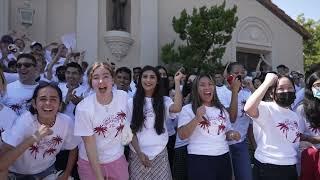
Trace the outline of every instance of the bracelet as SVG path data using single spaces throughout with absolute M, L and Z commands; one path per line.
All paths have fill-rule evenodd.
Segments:
M 39 142 L 40 141 L 40 137 L 39 137 L 34 134 L 31 136 L 37 141 L 35 142 Z

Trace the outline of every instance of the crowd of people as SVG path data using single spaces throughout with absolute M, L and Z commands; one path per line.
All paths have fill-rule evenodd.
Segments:
M 319 162 L 320 126 L 320 64 L 315 64 L 305 73 L 290 70 L 286 65 L 279 65 L 274 72 L 265 62 L 262 55 L 255 72 L 248 72 L 243 65 L 237 62 L 228 63 L 225 68 L 208 73 L 200 72 L 186 72 L 183 67 L 171 75 L 164 66 L 148 66 L 131 68 L 125 67 L 118 67 L 112 62 L 94 62 L 90 67 L 85 60 L 85 52 L 75 52 L 69 49 L 63 44 L 54 43 L 44 46 L 38 42 L 32 42 L 29 49 L 22 38 L 3 35 L 0 42 L 0 179 L 77 179 L 92 180 L 96 179 L 137 180 L 171 180 L 232 180 L 313 180 L 320 179 Z M 249 145 L 255 151 L 252 158 L 249 152 Z

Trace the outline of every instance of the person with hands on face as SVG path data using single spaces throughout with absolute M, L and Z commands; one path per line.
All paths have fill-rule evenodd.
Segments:
M 169 97 L 163 95 L 162 84 L 160 81 L 160 76 L 159 71 L 154 67 L 150 66 L 146 66 L 142 69 L 137 86 L 137 90 L 133 99 L 129 99 L 129 111 L 132 116 L 131 124 L 131 128 L 134 135 L 130 145 L 129 166 L 130 179 L 134 180 L 147 179 L 169 180 L 172 179 L 166 146 L 168 139 L 168 133 L 165 125 L 165 121 L 176 117 L 176 113 L 181 112 L 182 102 L 182 95 L 180 89 L 180 81 L 185 75 L 179 71 L 175 74 L 175 93 L 174 101 Z
M 228 145 L 227 141 L 235 140 L 239 140 L 240 136 L 239 132 L 232 130 L 228 112 L 220 102 L 217 96 L 214 80 L 210 75 L 205 74 L 201 74 L 194 80 L 192 87 L 192 99 L 191 104 L 185 105 L 179 115 L 178 122 L 178 134 L 181 139 L 189 138 L 188 151 L 188 179 L 191 180 L 200 179 L 217 180 L 222 179 L 231 180 L 232 176 L 232 171 Z
M 290 77 L 286 76 L 277 75 L 273 73 L 268 73 L 266 76 L 264 81 L 258 89 L 250 96 L 245 105 L 244 110 L 253 119 L 253 130 L 257 145 L 257 148 L 254 155 L 254 162 L 253 175 L 255 179 L 270 180 L 293 180 L 297 179 L 296 162 L 297 164 L 297 153 L 300 139 L 301 129 L 300 118 L 296 113 L 291 110 L 291 105 L 295 99 L 295 90 L 293 81 Z M 270 87 L 273 87 L 272 91 L 273 93 L 273 102 L 265 102 L 261 100 Z
M 0 171 L 5 171 L 9 169 L 10 176 L 12 176 L 16 179 L 25 179 L 29 178 L 34 179 L 42 179 L 57 172 L 54 166 L 56 156 L 60 150 L 67 149 L 72 150 L 72 154 L 71 159 L 76 159 L 76 151 L 75 149 L 80 142 L 80 139 L 74 136 L 72 131 L 73 127 L 73 121 L 67 116 L 58 112 L 60 106 L 62 101 L 62 93 L 57 85 L 41 81 L 34 91 L 32 98 L 32 105 L 29 110 L 20 116 L 9 131 L 4 132 L 2 136 L 4 142 L 0 148 Z M 59 179 L 65 179 L 69 177 L 70 173 L 75 161 L 70 160 L 67 164 L 67 169 Z

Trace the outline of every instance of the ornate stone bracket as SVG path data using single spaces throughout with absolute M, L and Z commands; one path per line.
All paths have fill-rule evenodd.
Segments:
M 134 42 L 134 40 L 133 40 L 128 32 L 120 31 L 108 31 L 105 33 L 104 40 L 106 44 L 110 49 L 113 56 L 116 57 L 117 60 L 120 61 L 127 55 L 130 48 Z

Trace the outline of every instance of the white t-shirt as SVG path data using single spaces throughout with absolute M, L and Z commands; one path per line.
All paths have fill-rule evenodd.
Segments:
M 232 94 L 232 92 L 224 85 L 220 87 L 218 86 L 216 86 L 216 89 L 217 95 L 222 105 L 224 105 L 225 108 L 229 108 L 231 100 Z
M 167 119 L 165 122 L 169 137 L 170 136 L 172 136 L 176 133 L 175 128 L 175 121 L 174 123 L 175 119 Z
M 21 115 L 22 113 L 26 111 L 31 104 L 31 102 L 28 102 L 32 97 L 34 90 L 37 86 L 39 84 L 31 85 L 27 85 L 23 84 L 18 80 L 7 85 L 7 96 L 5 100 L 3 101 L 5 105 L 9 107 L 17 113 L 17 115 Z
M 320 136 L 320 129 L 319 127 L 317 128 L 311 126 L 311 125 L 307 120 L 304 112 L 303 105 L 299 105 L 296 110 L 297 115 L 300 117 L 301 122 L 300 121 L 299 125 L 301 124 L 301 132 L 306 135 L 314 137 L 316 136 Z M 320 142 L 319 144 L 315 144 L 315 147 L 319 149 L 320 147 Z
M 77 106 L 75 105 L 70 101 L 69 102 L 66 107 L 63 113 L 68 115 L 69 116 L 73 119 L 74 119 L 74 108 Z M 87 89 L 85 89 L 87 88 L 81 85 L 80 85 L 75 89 L 72 91 L 76 93 L 74 94 L 79 97 L 81 96 L 86 97 L 84 96 Z M 65 102 L 67 95 L 68 91 L 67 84 L 65 83 L 61 83 L 60 85 L 59 83 L 59 88 L 61 89 L 63 97 L 63 101 Z
M 19 76 L 18 73 L 11 73 L 3 72 L 8 85 L 10 83 L 11 83 L 15 81 L 19 80 Z
M 278 105 L 274 102 L 265 102 L 261 101 L 258 107 L 259 113 L 259 118 L 253 118 L 253 130 L 255 139 L 257 144 L 257 148 L 254 157 L 262 163 L 266 163 L 278 165 L 293 165 L 297 163 L 297 152 L 299 144 L 300 138 L 301 126 L 299 122 L 301 121 L 298 115 L 294 112 L 289 109 L 283 108 Z
M 56 121 L 53 127 L 50 127 L 54 134 L 44 137 L 39 143 L 35 143 L 24 152 L 15 162 L 9 169 L 10 171 L 21 174 L 37 174 L 44 171 L 55 163 L 56 156 L 61 150 L 66 149 L 70 150 L 75 148 L 79 143 L 80 139 L 72 134 L 73 125 L 73 121 L 67 116 L 63 114 L 58 113 L 56 117 Z M 21 143 L 27 138 L 33 135 L 37 131 L 40 126 L 36 115 L 33 115 L 28 111 L 23 114 L 17 119 L 12 127 L 12 131 L 6 131 L 3 135 L 3 141 L 8 144 L 14 147 L 18 146 Z
M 97 149 L 99 161 L 101 163 L 108 163 L 116 160 L 122 156 L 124 152 L 124 147 L 121 143 L 121 133 L 128 116 L 128 102 L 127 93 L 123 91 L 119 90 L 113 90 L 113 98 L 111 102 L 107 105 L 101 105 L 98 101 L 95 93 L 87 97 L 78 104 L 76 108 L 75 119 L 75 129 L 74 134 L 77 136 L 94 136 L 96 140 Z M 89 161 L 87 155 L 84 143 L 79 146 L 79 157 L 84 160 Z
M 243 141 L 246 139 L 247 131 L 251 120 L 246 114 L 244 110 L 244 106 L 245 106 L 247 100 L 251 94 L 251 92 L 245 89 L 241 89 L 238 94 L 238 112 L 236 121 L 233 124 L 232 122 L 232 126 L 234 130 L 239 132 L 241 136 L 240 140 L 238 141 L 228 141 L 229 145 L 235 144 Z
M 188 153 L 189 154 L 216 156 L 224 154 L 229 152 L 229 147 L 226 138 L 226 132 L 232 129 L 231 125 L 227 111 L 222 111 L 215 107 L 206 107 L 206 113 L 204 116 L 207 121 L 203 121 L 198 124 L 189 138 Z M 182 126 L 186 125 L 195 118 L 195 114 L 192 110 L 192 105 L 188 104 L 183 107 L 179 115 L 178 128 L 182 127 Z
M 178 132 L 176 135 L 175 148 L 179 148 L 183 146 L 188 145 L 188 139 L 183 139 L 185 140 L 180 139 Z M 175 117 L 174 126 L 174 127 L 178 128 L 178 121 L 179 117 L 178 119 L 179 115 L 176 119 Z
M 168 132 L 165 124 L 164 122 L 164 126 L 165 132 L 159 135 L 157 133 L 154 127 L 155 123 L 155 115 L 152 104 L 152 98 L 146 97 L 145 96 L 144 113 L 144 118 L 145 118 L 143 127 L 142 127 L 141 131 L 140 131 L 136 133 L 141 151 L 147 155 L 151 160 L 155 158 L 157 155 L 161 153 L 166 146 L 168 141 Z M 164 105 L 165 109 L 164 110 L 165 114 L 164 118 L 165 120 L 172 119 L 176 117 L 176 113 L 170 113 L 169 110 L 170 107 L 173 103 L 172 99 L 166 96 L 164 96 Z M 132 116 L 133 108 L 133 100 L 131 97 L 128 102 L 129 108 L 129 112 Z M 135 151 L 132 145 L 130 143 L 130 149 L 135 152 Z M 132 120 L 130 117 L 130 121 Z
M 133 82 L 135 81 L 131 81 L 130 86 L 131 92 L 133 92 L 133 95 L 136 91 L 136 83 Z
M 0 117 L 4 117 L 0 119 L 0 145 L 2 141 L 2 133 L 3 133 L 10 130 L 14 122 L 17 118 L 18 117 L 14 111 L 9 108 L 5 106 L 0 103 L 0 106 L 3 106 L 1 110 L 0 111 Z

